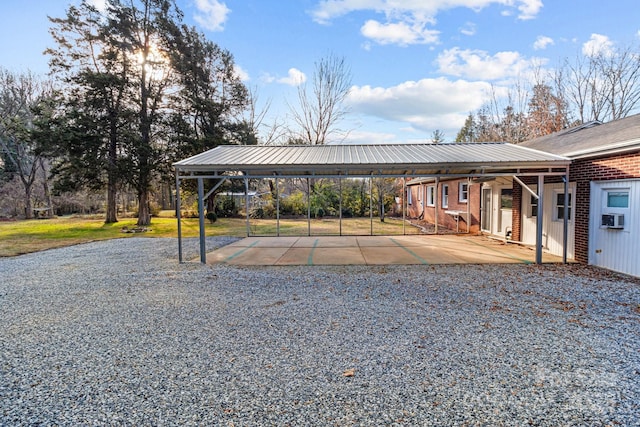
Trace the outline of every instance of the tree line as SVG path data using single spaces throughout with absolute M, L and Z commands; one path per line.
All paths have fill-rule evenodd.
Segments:
M 350 86 L 350 73 L 344 59 L 330 55 L 317 62 L 312 86 L 300 85 L 298 93 L 299 106 L 291 107 L 293 120 L 298 127 L 293 129 L 276 119 L 271 125 L 263 122 L 267 110 L 256 111 L 257 94 L 247 89 L 236 72 L 233 55 L 209 40 L 198 30 L 183 23 L 183 15 L 173 0 L 106 0 L 106 10 L 99 10 L 84 0 L 77 6 L 70 6 L 63 17 L 50 17 L 53 46 L 45 51 L 49 59 L 50 78 L 44 79 L 30 73 L 13 73 L 0 67 L 0 185 L 4 194 L 15 200 L 18 187 L 22 187 L 25 217 L 33 217 L 33 201 L 41 206 L 52 207 L 51 194 L 79 194 L 106 191 L 106 223 L 118 221 L 118 193 L 134 192 L 137 199 L 139 225 L 149 225 L 152 187 L 173 181 L 171 163 L 223 144 L 258 144 L 258 132 L 264 133 L 263 144 L 322 144 L 341 133 L 336 126 L 346 112 L 343 104 Z
M 222 144 L 245 143 L 248 137 L 241 115 L 248 103 L 248 92 L 235 71 L 233 56 L 209 40 L 201 33 L 182 22 L 182 13 L 172 0 L 146 0 L 134 1 L 108 0 L 106 11 L 100 11 L 86 1 L 68 8 L 64 17 L 50 19 L 54 47 L 47 49 L 51 79 L 46 82 L 30 73 L 20 74 L 0 70 L 0 107 L 2 114 L 0 125 L 0 143 L 4 178 L 17 175 L 24 184 L 27 218 L 31 215 L 31 189 L 38 173 L 55 177 L 55 191 L 106 190 L 106 222 L 117 222 L 116 194 L 126 187 L 134 190 L 137 200 L 139 225 L 148 225 L 150 221 L 150 194 L 154 183 L 171 175 L 171 162 Z
M 516 143 L 546 135 L 577 125 L 596 121 L 605 122 L 621 119 L 636 111 L 640 103 L 640 52 L 631 46 L 614 50 L 603 50 L 596 52 L 588 52 L 578 56 L 574 59 L 565 59 L 558 68 L 550 72 L 544 73 L 538 70 L 530 81 L 520 81 L 513 85 L 506 97 L 506 102 L 501 102 L 496 93 L 492 99 L 478 110 L 469 114 L 463 126 L 456 136 L 455 142 L 481 142 L 500 141 Z

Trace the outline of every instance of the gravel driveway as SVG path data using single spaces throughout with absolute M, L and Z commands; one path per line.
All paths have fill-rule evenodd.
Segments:
M 0 425 L 58 425 L 381 426 L 525 426 L 640 426 L 640 281 L 582 266 L 470 265 L 430 266 L 264 267 L 244 268 L 222 265 L 178 264 L 176 240 L 135 238 L 93 243 L 0 260 Z M 197 257 L 197 240 L 184 242 L 190 256 Z M 229 239 L 211 238 L 208 249 L 228 243 Z

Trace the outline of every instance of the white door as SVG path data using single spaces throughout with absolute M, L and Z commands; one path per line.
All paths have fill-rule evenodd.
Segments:
M 617 181 L 591 182 L 589 250 L 589 264 L 640 277 L 640 264 L 638 255 L 640 251 L 640 180 L 615 180 Z M 615 222 L 603 221 L 603 215 L 616 217 Z
M 499 197 L 497 201 L 498 205 L 499 213 L 498 219 L 499 221 L 496 234 L 507 237 L 511 237 L 512 225 L 512 210 L 513 192 L 512 187 L 498 187 Z
M 483 186 L 482 189 L 481 214 L 481 230 L 490 234 L 491 230 L 491 223 L 492 215 L 491 217 L 492 205 L 492 196 L 492 188 Z
M 521 237 L 521 241 L 526 244 L 535 245 L 536 241 L 538 206 L 537 198 L 527 191 L 523 189 L 522 194 L 522 203 L 521 212 L 522 216 L 521 221 L 522 226 Z M 537 193 L 537 185 L 529 185 L 530 189 Z

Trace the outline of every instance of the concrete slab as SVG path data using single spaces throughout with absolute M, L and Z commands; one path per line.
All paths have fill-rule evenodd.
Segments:
M 250 237 L 211 252 L 207 256 L 207 263 L 221 263 L 241 265 L 365 265 L 456 264 L 517 263 L 533 263 L 535 259 L 535 251 L 528 247 L 499 241 L 482 236 L 460 235 L 407 235 L 405 236 L 328 236 L 280 237 Z M 543 262 L 561 262 L 561 257 L 543 253 Z

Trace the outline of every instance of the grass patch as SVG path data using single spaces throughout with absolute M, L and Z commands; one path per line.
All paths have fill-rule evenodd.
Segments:
M 123 227 L 134 228 L 137 222 L 136 218 L 125 218 L 114 224 L 105 224 L 103 217 L 90 217 L 70 216 L 47 219 L 0 222 L 0 257 L 12 256 L 94 241 L 118 238 L 145 237 L 177 237 L 177 220 L 168 214 L 153 218 L 148 231 L 143 233 L 125 233 L 121 231 Z M 207 236 L 230 236 L 245 237 L 247 233 L 246 228 L 246 219 L 236 218 L 221 218 L 212 224 L 205 220 L 205 232 Z M 306 219 L 280 219 L 280 236 L 308 235 L 308 224 Z M 340 235 L 340 227 L 338 219 L 311 219 L 311 235 Z M 343 220 L 342 235 L 370 235 L 371 224 L 368 218 L 356 218 Z M 402 221 L 398 220 L 388 219 L 383 223 L 374 218 L 373 229 L 375 235 L 390 235 L 403 234 Z M 250 219 L 251 235 L 276 236 L 277 228 L 275 219 L 260 220 Z M 183 237 L 197 237 L 199 233 L 198 219 L 186 218 L 181 221 Z M 406 233 L 415 233 L 414 227 L 406 227 Z

